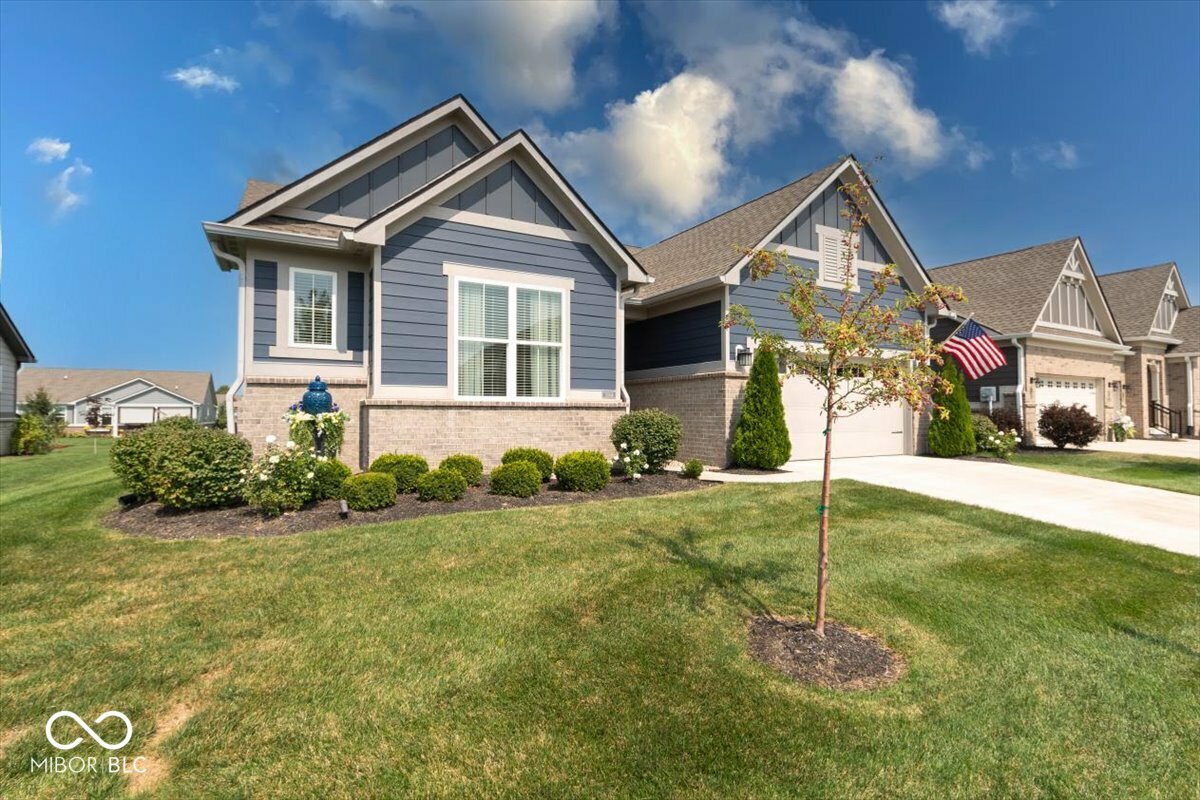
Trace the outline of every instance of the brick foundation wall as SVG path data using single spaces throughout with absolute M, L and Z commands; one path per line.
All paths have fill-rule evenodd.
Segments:
M 730 462 L 729 449 L 748 377 L 742 373 L 714 372 L 705 374 L 632 380 L 626 381 L 633 409 L 659 408 L 680 418 L 683 430 L 683 435 L 679 457 L 681 461 L 696 457 L 709 466 L 723 467 Z
M 1111 381 L 1125 381 L 1125 371 L 1121 362 L 1106 354 L 1096 354 L 1059 350 L 1042 346 L 1030 345 L 1025 348 L 1025 370 L 1027 382 L 1040 376 L 1064 376 L 1092 378 L 1103 383 L 1099 396 L 1103 398 L 1103 407 L 1097 406 L 1094 412 L 1104 425 L 1106 436 L 1108 426 L 1116 416 L 1120 415 L 1121 402 L 1120 391 L 1108 387 Z M 1023 416 L 1026 436 L 1032 441 L 1037 435 L 1037 418 L 1036 389 L 1025 387 Z M 1126 404 L 1130 403 L 1127 395 Z
M 281 417 L 289 406 L 299 401 L 307 387 L 309 378 L 247 378 L 242 395 L 235 398 L 235 423 L 237 432 L 251 443 L 256 455 L 266 448 L 266 435 L 275 435 L 281 443 L 288 439 L 288 429 Z M 361 434 L 363 412 L 361 405 L 367 394 L 366 382 L 328 380 L 327 384 L 335 402 L 350 415 L 339 459 L 356 471 L 366 467 L 361 460 L 363 445 Z
M 609 456 L 615 455 L 610 439 L 612 424 L 626 411 L 621 403 L 593 403 L 533 406 L 514 403 L 463 406 L 445 402 L 372 399 L 362 405 L 364 453 L 363 468 L 380 455 L 391 452 L 420 454 L 434 465 L 449 454 L 466 453 L 479 457 L 487 469 L 496 466 L 507 449 L 521 446 L 542 448 L 557 457 L 567 452 L 586 449 L 600 451 Z

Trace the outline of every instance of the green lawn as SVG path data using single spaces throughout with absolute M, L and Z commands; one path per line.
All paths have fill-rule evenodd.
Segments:
M 831 615 L 879 634 L 909 661 L 901 682 L 877 693 L 843 694 L 796 685 L 746 657 L 746 620 L 762 608 L 796 616 L 811 611 L 816 486 L 732 486 L 661 498 L 441 517 L 277 539 L 157 542 L 106 532 L 98 524 L 119 490 L 89 441 L 44 457 L 0 460 L 0 797 L 117 797 L 128 789 L 124 778 L 30 774 L 30 759 L 54 755 L 41 729 L 52 712 L 69 708 L 88 720 L 111 708 L 133 720 L 134 738 L 121 754 L 151 756 L 156 778 L 141 796 L 347 798 L 412 796 L 615 797 L 1193 797 L 1200 775 L 1200 565 L 1197 559 L 892 490 L 841 481 L 835 486 Z M 110 755 L 88 740 L 70 755 Z
M 1013 455 L 1012 463 L 1025 466 L 1191 494 L 1200 495 L 1200 461 L 1190 458 L 1109 452 L 1022 450 Z

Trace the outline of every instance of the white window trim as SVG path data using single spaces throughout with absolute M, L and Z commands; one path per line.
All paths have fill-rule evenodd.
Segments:
M 1178 294 L 1172 289 L 1170 283 L 1164 293 L 1156 309 L 1151 330 L 1162 333 L 1170 334 L 1177 319 L 1179 314 L 1178 301 Z M 1172 301 L 1173 309 L 1171 316 L 1170 326 L 1166 328 L 1158 327 L 1159 318 L 1163 308 L 1163 302 L 1169 299 Z
M 820 250 L 817 254 L 818 273 L 816 282 L 818 286 L 829 289 L 844 290 L 846 283 L 826 276 Z M 820 247 L 823 248 L 828 237 L 833 236 L 840 242 L 844 241 L 847 232 L 840 229 L 818 224 L 814 226 L 814 231 L 817 235 Z M 860 291 L 858 272 L 860 259 L 856 258 L 861 245 L 856 234 L 851 242 L 856 255 L 853 263 L 854 275 L 850 285 L 853 292 Z M 840 263 L 841 259 L 840 253 L 838 257 Z
M 447 364 L 448 381 L 453 399 L 457 402 L 491 404 L 498 402 L 528 404 L 533 405 L 565 402 L 569 394 L 570 368 L 570 298 L 574 280 L 537 274 L 445 263 L 442 270 L 449 280 L 447 337 L 448 341 Z M 502 396 L 464 396 L 460 394 L 458 382 L 458 324 L 459 284 L 464 281 L 468 283 L 481 283 L 507 287 L 509 305 L 506 368 L 506 394 Z M 516 339 L 516 290 L 521 288 L 557 292 L 560 296 L 562 339 L 560 346 L 560 361 L 559 391 L 557 395 L 545 397 L 526 397 L 517 395 L 516 373 L 517 367 L 516 348 L 521 342 Z M 527 344 L 545 344 L 536 342 L 523 342 Z
M 289 266 L 288 327 L 288 347 L 309 350 L 337 350 L 338 328 L 338 271 L 322 270 L 303 267 Z M 295 281 L 297 275 L 302 273 L 329 276 L 332 280 L 330 344 L 301 343 L 295 341 L 295 304 L 296 300 Z

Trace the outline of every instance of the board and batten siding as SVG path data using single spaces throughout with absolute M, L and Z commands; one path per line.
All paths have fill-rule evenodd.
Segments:
M 626 326 L 625 345 L 625 370 L 630 371 L 661 368 L 717 361 L 721 360 L 721 301 L 715 301 L 630 323 Z
M 518 164 L 511 161 L 504 164 L 443 204 L 447 208 L 484 214 L 571 230 L 575 230 L 566 217 L 553 203 Z
M 349 362 L 335 359 L 322 359 L 318 357 L 284 358 L 270 355 L 270 348 L 276 344 L 278 335 L 277 304 L 280 280 L 284 280 L 277 262 L 255 259 L 253 273 L 253 307 L 252 336 L 253 360 L 284 364 L 362 364 L 364 356 L 364 319 L 363 310 L 365 290 L 364 273 L 352 271 L 346 273 L 348 286 L 343 285 L 339 277 L 338 292 L 348 292 L 348 302 L 346 316 L 348 349 L 355 354 Z
M 779 302 L 779 294 L 788 289 L 788 281 L 780 272 L 776 272 L 764 279 L 751 282 L 748 267 L 744 267 L 741 273 L 741 283 L 729 289 L 729 301 L 731 305 L 741 305 L 746 307 L 760 329 L 775 333 L 791 341 L 795 341 L 798 335 L 794 318 L 785 305 Z M 730 359 L 736 346 L 748 346 L 750 332 L 745 326 L 737 325 L 730 330 Z M 883 305 L 889 305 L 900 299 L 908 286 L 901 278 L 900 285 L 891 285 L 881 299 Z M 858 283 L 865 289 L 871 286 L 875 273 L 869 270 L 859 269 Z M 918 310 L 910 309 L 903 313 L 902 320 L 909 323 L 922 320 L 922 315 Z M 815 274 L 819 265 L 814 261 L 794 258 L 793 262 Z M 823 289 L 833 305 L 840 303 L 843 296 L 841 290 Z M 822 314 L 827 318 L 833 319 L 836 315 L 834 308 L 822 308 Z
M 591 247 L 585 244 L 475 226 L 426 217 L 390 237 L 383 249 L 381 264 L 381 384 L 395 386 L 448 386 L 448 311 L 449 279 L 443 272 L 445 262 L 509 271 L 532 273 L 574 279 L 574 288 L 570 295 L 570 374 L 567 386 L 574 390 L 616 390 L 616 302 L 618 287 L 616 276 Z
M 310 211 L 364 219 L 377 215 L 400 199 L 438 177 L 477 153 L 477 149 L 457 126 L 450 126 L 348 183 L 308 206 Z
M 841 214 L 845 209 L 845 198 L 837 188 L 842 182 L 837 182 L 826 189 L 797 215 L 796 219 L 784 226 L 783 230 L 774 239 L 774 244 L 784 244 L 815 251 L 819 250 L 819 242 L 815 229 L 816 224 L 845 231 L 849 230 L 851 221 Z M 860 233 L 861 248 L 857 258 L 868 263 L 888 264 L 893 262 L 875 233 L 868 223 Z

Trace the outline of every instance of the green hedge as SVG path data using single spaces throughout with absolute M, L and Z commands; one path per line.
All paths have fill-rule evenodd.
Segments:
M 526 498 L 534 496 L 540 491 L 542 482 L 541 472 L 538 466 L 529 461 L 511 461 L 493 469 L 489 477 L 489 491 L 494 494 Z
M 128 491 L 144 501 L 156 499 L 172 509 L 217 508 L 236 504 L 242 501 L 241 480 L 251 464 L 251 446 L 242 437 L 222 431 L 199 426 L 189 419 L 178 418 L 155 423 L 118 439 L 110 450 L 110 465 Z
M 578 451 L 565 454 L 555 462 L 555 473 L 559 488 L 568 491 L 599 491 L 608 484 L 611 476 L 611 465 L 607 458 L 599 451 Z
M 778 358 L 770 350 L 760 347 L 755 353 L 731 447 L 731 454 L 736 465 L 756 469 L 776 469 L 790 459 L 791 447 L 782 400 Z
M 507 450 L 502 457 L 501 464 L 507 464 L 522 461 L 533 464 L 539 471 L 542 482 L 549 482 L 554 470 L 554 459 L 551 454 L 543 450 L 535 448 L 520 447 Z
M 646 471 L 650 473 L 662 472 L 664 465 L 677 457 L 682 437 L 682 427 L 679 418 L 659 409 L 644 409 L 625 414 L 614 423 L 610 437 L 615 449 L 620 450 L 622 444 L 627 444 L 629 450 L 638 449 L 647 459 Z
M 465 495 L 468 485 L 467 479 L 456 469 L 440 468 L 421 475 L 416 482 L 416 492 L 420 501 L 429 501 L 452 502 L 459 500 Z
M 381 509 L 394 505 L 397 494 L 396 482 L 393 476 L 386 472 L 368 472 L 348 477 L 343 481 L 341 492 L 349 508 L 356 511 L 369 511 Z
M 464 454 L 456 454 L 443 459 L 439 466 L 440 470 L 450 469 L 459 472 L 466 480 L 468 485 L 477 486 L 482 483 L 483 467 L 481 460 L 475 456 Z
M 317 461 L 314 471 L 313 499 L 318 501 L 329 499 L 340 499 L 343 481 L 352 474 L 352 470 L 345 464 L 335 459 L 331 459 L 324 461 Z
M 385 454 L 375 459 L 371 464 L 368 471 L 373 472 L 383 472 L 391 475 L 395 480 L 398 493 L 407 493 L 415 491 L 417 479 L 423 474 L 429 471 L 428 463 L 422 456 L 410 454 Z

